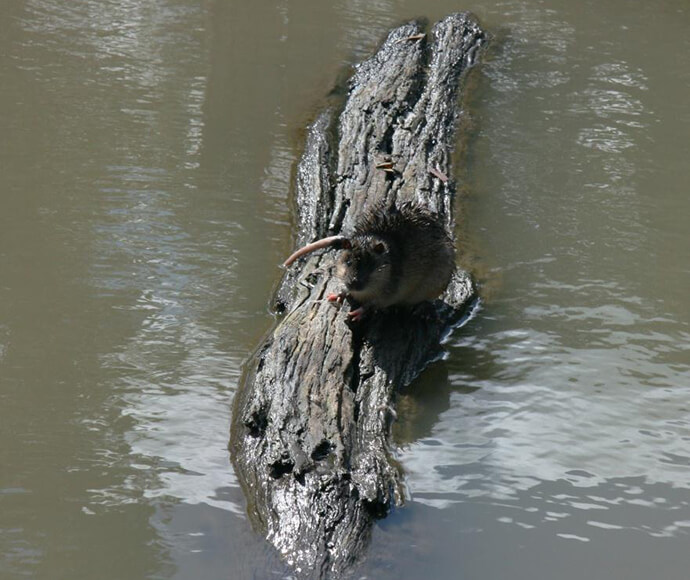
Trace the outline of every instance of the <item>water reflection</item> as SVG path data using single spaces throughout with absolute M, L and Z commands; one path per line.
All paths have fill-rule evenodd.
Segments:
M 678 346 L 687 340 L 687 320 L 666 301 L 660 301 L 646 273 L 653 270 L 657 243 L 645 226 L 651 218 L 642 179 L 647 172 L 650 140 L 645 131 L 659 123 L 655 109 L 649 103 L 649 79 L 643 68 L 629 65 L 608 44 L 601 59 L 573 49 L 580 40 L 573 27 L 544 24 L 545 15 L 531 13 L 529 23 L 519 22 L 513 30 L 530 29 L 529 39 L 546 37 L 543 47 L 506 34 L 486 68 L 490 85 L 477 149 L 494 162 L 472 168 L 475 194 L 499 197 L 485 212 L 474 210 L 474 222 L 500 261 L 496 266 L 503 289 L 484 304 L 484 311 L 455 337 L 448 364 L 450 388 L 447 409 L 435 408 L 431 429 L 406 443 L 399 456 L 408 471 L 412 502 L 464 517 L 480 504 L 496 516 L 477 525 L 495 536 L 497 524 L 586 544 L 601 539 L 601 530 L 651 537 L 681 537 L 687 534 L 690 434 L 686 401 L 689 368 Z M 526 108 L 545 113 L 532 115 L 528 129 L 520 114 Z M 493 240 L 499 229 L 506 240 L 520 240 L 519 245 Z M 417 401 L 416 413 L 424 415 L 424 399 Z M 547 100 L 535 91 L 540 88 L 551 89 Z
M 3 129 L 0 227 L 0 408 L 3 523 L 1 573 L 47 577 L 200 577 L 286 575 L 286 571 L 243 520 L 244 500 L 231 471 L 226 450 L 230 403 L 243 361 L 272 321 L 266 306 L 291 237 L 288 193 L 302 131 L 342 70 L 370 53 L 390 26 L 425 13 L 432 21 L 459 7 L 446 2 L 245 3 L 174 0 L 69 3 L 31 0 L 7 5 L 0 23 L 0 123 Z M 687 577 L 689 455 L 687 258 L 688 10 L 681 1 L 635 7 L 616 2 L 571 5 L 517 1 L 469 3 L 496 35 L 494 53 L 483 68 L 473 109 L 477 133 L 464 174 L 470 192 L 465 223 L 481 241 L 487 268 L 501 285 L 472 322 L 453 336 L 449 356 L 399 397 L 396 432 L 412 501 L 378 526 L 364 573 L 372 577 L 499 578 L 516 571 L 527 577 L 579 578 L 584 560 L 602 577 L 622 577 L 610 554 L 622 554 L 632 578 Z
M 8 107 L 18 113 L 12 140 L 41 145 L 2 151 L 18 193 L 17 204 L 27 209 L 25 221 L 12 207 L 5 233 L 19 251 L 5 267 L 7 294 L 9 340 L 3 344 L 14 371 L 3 378 L 3 388 L 12 383 L 14 405 L 25 418 L 11 455 L 2 462 L 26 489 L 26 500 L 14 501 L 4 512 L 19 533 L 8 539 L 12 570 L 51 569 L 53 575 L 100 576 L 93 566 L 107 567 L 112 577 L 144 577 L 164 571 L 177 548 L 152 519 L 155 505 L 204 502 L 240 512 L 240 497 L 217 492 L 234 484 L 226 452 L 230 401 L 244 353 L 241 334 L 231 340 L 225 330 L 232 322 L 235 268 L 233 240 L 238 230 L 237 216 L 216 212 L 207 223 L 211 208 L 198 200 L 212 199 L 217 176 L 199 171 L 203 140 L 207 77 L 202 61 L 205 9 L 185 3 L 89 2 L 66 6 L 48 2 L 27 2 L 10 35 L 17 74 L 3 69 L 3 78 L 21 78 L 29 88 Z M 29 263 L 44 278 L 41 284 L 23 286 L 17 271 Z M 28 332 L 35 335 L 36 365 L 27 365 L 26 348 L 17 337 Z M 52 461 L 37 461 L 34 469 L 23 459 L 40 446 Z M 77 546 L 98 554 L 98 558 L 71 557 Z M 40 419 L 41 426 L 32 437 L 28 424 Z M 40 159 L 28 173 L 24 160 Z M 37 514 L 35 523 L 26 522 L 26 513 Z M 47 549 L 61 538 L 60 550 Z M 45 327 L 36 333 L 32 319 Z M 72 522 L 63 533 L 54 528 Z M 123 560 L 120 549 L 131 555 Z
M 127 301 L 113 308 L 136 315 L 139 327 L 120 348 L 101 356 L 102 367 L 113 371 L 115 394 L 111 403 L 121 411 L 124 434 L 137 473 L 125 479 L 122 490 L 92 490 L 97 497 L 119 503 L 130 493 L 149 499 L 175 499 L 193 503 L 203 502 L 241 513 L 240 506 L 216 495 L 216 490 L 234 483 L 226 453 L 230 400 L 239 375 L 241 359 L 228 355 L 228 340 L 217 323 L 218 307 L 234 298 L 237 261 L 233 241 L 239 226 L 230 216 L 216 213 L 214 223 L 206 223 L 206 212 L 195 213 L 191 197 L 206 197 L 213 175 L 199 173 L 203 151 L 207 78 L 198 74 L 197 59 L 189 57 L 199 50 L 204 13 L 181 6 L 177 9 L 167 5 L 154 20 L 144 17 L 142 27 L 136 15 L 124 14 L 125 31 L 119 28 L 117 19 L 111 23 L 103 51 L 119 60 L 116 70 L 109 69 L 105 84 L 124 82 L 130 93 L 124 101 L 136 103 L 136 108 L 121 109 L 132 124 L 128 129 L 130 149 L 122 152 L 123 164 L 109 166 L 100 184 L 102 220 L 94 220 L 95 248 L 92 283 L 99 291 L 129 296 Z M 190 75 L 181 80 L 179 72 L 188 66 Z M 131 4 L 132 10 L 143 10 L 139 3 Z M 183 18 L 187 27 L 177 29 Z M 167 105 L 160 106 L 164 94 Z M 155 42 L 155 47 L 140 44 Z
M 683 335 L 677 322 L 666 320 L 666 333 L 658 333 L 661 322 L 640 299 L 615 300 L 621 289 L 588 284 L 569 292 L 587 291 L 588 303 L 578 306 L 559 307 L 551 302 L 564 288 L 552 283 L 550 297 L 541 284 L 542 297 L 550 303 L 547 307 L 536 306 L 534 293 L 523 298 L 531 304 L 522 308 L 523 327 L 499 331 L 501 312 L 510 312 L 518 304 L 491 304 L 496 321 L 480 317 L 473 322 L 473 334 L 457 340 L 450 361 L 461 361 L 449 376 L 453 387 L 461 390 L 450 396 L 450 407 L 441 413 L 428 437 L 409 444 L 402 454 L 417 500 L 439 508 L 475 497 L 510 500 L 542 481 L 557 481 L 574 472 L 588 472 L 581 485 L 596 486 L 620 477 L 644 474 L 647 485 L 658 483 L 685 488 L 690 487 L 687 468 L 690 463 L 687 447 L 690 436 L 685 400 L 687 365 L 672 365 L 667 358 Z M 607 295 L 610 304 L 598 302 L 599 294 Z

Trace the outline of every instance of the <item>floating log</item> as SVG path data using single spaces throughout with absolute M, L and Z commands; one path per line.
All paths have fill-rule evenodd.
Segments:
M 319 251 L 305 256 L 288 269 L 276 294 L 275 307 L 283 316 L 249 362 L 235 402 L 230 447 L 235 468 L 245 493 L 251 519 L 299 574 L 313 578 L 337 577 L 365 554 L 373 522 L 404 502 L 403 475 L 389 448 L 390 427 L 395 418 L 392 399 L 396 388 L 411 382 L 432 361 L 443 355 L 441 340 L 466 315 L 475 295 L 470 275 L 458 269 L 442 299 L 410 310 L 392 308 L 369 315 L 361 322 L 348 322 L 347 307 L 338 308 L 324 298 L 343 289 L 333 274 L 334 251 Z M 452 208 L 455 189 L 451 160 L 465 116 L 460 99 L 466 71 L 474 64 L 487 37 L 471 14 L 453 14 L 437 23 L 427 35 L 421 22 L 411 22 L 393 30 L 375 55 L 356 67 L 342 112 L 324 111 L 311 126 L 297 171 L 296 192 L 299 231 L 296 246 L 351 230 L 357 218 L 371 207 L 413 201 L 436 213 L 451 235 L 455 225 Z

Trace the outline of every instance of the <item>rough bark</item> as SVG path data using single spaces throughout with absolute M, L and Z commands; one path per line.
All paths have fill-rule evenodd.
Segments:
M 468 274 L 458 270 L 442 300 L 409 311 L 393 308 L 368 316 L 363 322 L 349 323 L 346 306 L 340 309 L 324 300 L 326 294 L 342 290 L 333 274 L 334 252 L 317 252 L 295 263 L 286 273 L 276 295 L 276 308 L 285 314 L 249 364 L 235 405 L 231 443 L 234 464 L 248 500 L 250 516 L 290 564 L 305 576 L 334 578 L 358 560 L 367 546 L 373 521 L 403 501 L 402 474 L 389 449 L 390 426 L 395 416 L 392 399 L 396 387 L 409 383 L 428 363 L 442 355 L 441 339 L 461 320 L 473 298 L 473 286 Z M 455 189 L 450 162 L 463 112 L 459 104 L 465 70 L 473 65 L 486 36 L 470 14 L 449 15 L 422 38 L 423 25 L 415 21 L 393 30 L 375 55 L 356 68 L 344 107 L 339 116 L 327 110 L 311 125 L 296 181 L 299 232 L 296 247 L 324 236 L 351 230 L 356 218 L 374 204 L 415 201 L 435 212 L 452 234 L 454 226 L 452 205 Z M 375 167 L 390 160 L 393 170 Z

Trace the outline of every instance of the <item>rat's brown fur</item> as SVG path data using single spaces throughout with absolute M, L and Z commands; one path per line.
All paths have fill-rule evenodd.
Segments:
M 285 265 L 289 265 L 298 258 L 319 249 L 331 246 L 344 250 L 336 265 L 336 273 L 343 281 L 348 291 L 339 296 L 329 296 L 330 300 L 341 300 L 349 295 L 361 306 L 349 314 L 355 319 L 359 319 L 366 309 L 383 308 L 397 304 L 412 305 L 438 297 L 446 289 L 455 268 L 454 245 L 438 217 L 417 205 L 407 203 L 389 211 L 379 208 L 372 209 L 358 221 L 351 236 L 335 236 L 316 241 L 298 250 L 286 260 Z
M 372 210 L 357 223 L 353 235 L 349 237 L 351 248 L 344 251 L 338 261 L 336 273 L 344 282 L 350 296 L 365 307 L 382 308 L 396 304 L 415 304 L 438 297 L 447 287 L 455 267 L 454 247 L 451 239 L 437 217 L 416 205 L 406 204 L 387 212 L 377 209 Z

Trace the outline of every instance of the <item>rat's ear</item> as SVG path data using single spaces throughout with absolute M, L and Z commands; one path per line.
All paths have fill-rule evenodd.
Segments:
M 349 239 L 345 239 L 341 241 L 340 249 L 348 250 L 352 248 L 352 244 L 350 240 Z
M 377 242 L 373 247 L 373 251 L 377 254 L 382 254 L 386 252 L 387 251 L 387 247 L 385 243 L 383 242 Z

